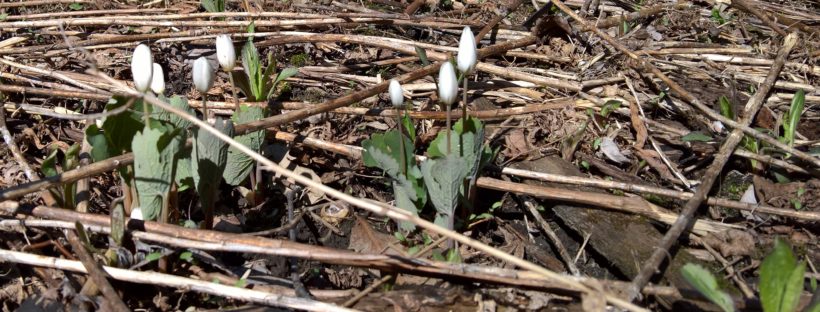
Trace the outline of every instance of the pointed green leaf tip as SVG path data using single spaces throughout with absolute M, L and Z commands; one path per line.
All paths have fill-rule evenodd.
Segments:
M 228 184 L 235 186 L 240 184 L 247 178 L 251 171 L 255 162 L 251 157 L 232 146 L 228 148 L 227 157 L 227 164 L 223 173 L 223 177 Z M 232 119 L 235 124 L 241 124 L 262 119 L 267 115 L 267 109 L 257 106 L 249 106 L 242 104 L 239 111 L 235 113 Z M 234 137 L 234 139 L 238 142 L 257 152 L 259 152 L 264 141 L 265 135 L 265 130 L 261 130 Z
M 135 135 L 132 141 L 132 148 L 134 156 L 134 173 L 140 205 L 144 220 L 155 220 L 159 214 L 170 190 L 174 176 L 176 157 L 179 150 L 182 146 L 182 141 L 179 137 L 179 131 L 170 126 L 162 125 L 159 121 L 152 120 L 152 124 L 147 126 Z
M 728 312 L 735 311 L 734 303 L 729 295 L 719 289 L 716 278 L 706 269 L 698 265 L 690 263 L 688 263 L 681 268 L 681 272 L 684 278 L 695 288 L 708 299 L 720 307 L 723 311 Z
M 795 139 L 795 134 L 802 115 L 805 103 L 805 93 L 802 89 L 797 91 L 793 98 L 788 112 L 784 119 L 786 119 L 783 125 L 784 133 L 783 140 L 784 138 L 786 145 L 793 146 Z
M 774 247 L 770 255 L 765 258 L 760 267 L 760 296 L 764 311 L 769 312 L 790 312 L 795 311 L 802 291 L 803 283 L 803 276 L 806 266 L 805 262 L 797 263 L 789 245 L 778 238 L 775 240 Z

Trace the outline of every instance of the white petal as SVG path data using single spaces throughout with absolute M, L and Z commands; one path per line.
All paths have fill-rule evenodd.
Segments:
M 441 67 L 439 73 L 439 79 L 438 83 L 439 91 L 439 97 L 441 102 L 446 105 L 451 105 L 456 102 L 458 88 L 457 84 L 457 80 L 454 69 L 452 65 L 449 61 L 445 61 Z
M 217 56 L 219 63 L 223 70 L 227 72 L 231 70 L 235 67 L 236 61 L 236 54 L 234 46 L 232 41 L 229 35 L 219 35 L 216 39 L 216 46 Z
M 132 209 L 130 216 L 131 219 L 142 220 L 144 220 L 143 217 L 140 207 L 136 207 Z
M 745 191 L 740 200 L 740 202 L 752 204 L 757 204 L 757 198 L 756 200 L 754 185 L 752 184 L 751 183 Z
M 140 44 L 134 51 L 131 62 L 131 67 L 134 84 L 136 89 L 141 92 L 146 92 L 149 88 L 152 78 L 153 62 L 150 48 L 144 44 Z
M 477 58 L 476 44 L 474 36 L 470 28 L 466 26 L 465 27 L 461 35 L 457 58 L 457 64 L 459 71 L 465 74 L 471 73 L 474 69 L 476 64 Z
M 153 68 L 152 79 L 150 87 L 152 91 L 158 95 L 163 94 L 165 90 L 165 86 L 164 73 L 162 67 L 158 63 L 153 63 Z
M 213 69 L 205 57 L 200 57 L 193 63 L 193 80 L 195 87 L 198 91 L 202 93 L 206 93 L 212 87 L 214 78 L 214 74 Z
M 629 159 L 623 155 L 618 146 L 613 139 L 608 137 L 604 137 L 601 142 L 600 148 L 606 157 L 615 162 L 621 163 L 625 162 L 629 162 Z
M 402 88 L 399 82 L 392 78 L 389 85 L 389 92 L 392 104 L 395 107 L 400 107 L 404 104 L 403 92 Z
M 716 132 L 721 133 L 725 130 L 725 127 L 722 122 L 716 120 L 712 122 L 712 127 Z

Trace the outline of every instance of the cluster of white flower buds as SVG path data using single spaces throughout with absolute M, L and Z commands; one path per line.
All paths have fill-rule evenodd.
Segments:
M 473 72 L 475 68 L 477 60 L 477 54 L 475 38 L 470 28 L 465 26 L 460 38 L 457 60 L 457 66 L 459 71 L 465 76 Z M 448 106 L 454 104 L 457 98 L 458 84 L 455 69 L 450 62 L 445 61 L 442 65 L 439 72 L 438 86 L 438 90 L 440 102 Z M 404 101 L 403 96 L 403 91 L 399 82 L 394 79 L 390 81 L 389 92 L 392 104 L 397 107 L 402 105 Z
M 473 34 L 469 27 L 465 27 L 461 35 L 456 62 L 459 71 L 464 75 L 463 79 L 467 79 L 466 75 L 472 73 L 475 68 L 477 60 L 476 42 Z M 447 106 L 452 105 L 457 100 L 458 84 L 455 70 L 450 62 L 445 62 L 441 67 L 439 73 L 438 89 L 440 101 Z
M 153 62 L 152 55 L 150 48 L 144 44 L 140 44 L 134 51 L 131 62 L 131 67 L 134 84 L 136 89 L 140 92 L 146 92 L 150 89 L 157 94 L 162 94 L 165 90 L 165 83 L 163 70 L 161 65 Z M 194 62 L 193 67 L 192 76 L 195 88 L 204 94 L 213 86 L 214 78 L 214 71 L 205 57 L 200 57 Z M 221 35 L 216 38 L 217 59 L 223 71 L 228 72 L 234 68 L 236 63 L 236 53 L 231 39 L 229 35 Z

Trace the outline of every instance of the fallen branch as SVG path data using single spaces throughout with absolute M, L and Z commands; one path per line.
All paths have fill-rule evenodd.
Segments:
M 134 283 L 156 285 L 180 289 L 187 289 L 202 293 L 223 297 L 232 298 L 249 302 L 279 307 L 311 311 L 355 311 L 334 305 L 312 300 L 275 294 L 214 283 L 155 272 L 137 271 L 115 268 L 106 266 L 102 268 L 114 279 Z M 81 262 L 62 259 L 8 250 L 0 249 L 0 261 L 37 266 L 82 273 L 88 273 Z

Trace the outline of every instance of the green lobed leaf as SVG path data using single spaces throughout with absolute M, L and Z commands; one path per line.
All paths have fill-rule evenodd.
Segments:
M 774 247 L 769 255 L 765 258 L 760 267 L 760 298 L 765 312 L 789 312 L 794 311 L 793 304 L 787 300 L 792 298 L 793 294 L 786 295 L 787 289 L 793 289 L 790 285 L 794 282 L 791 276 L 795 271 L 799 270 L 796 259 L 793 254 L 789 245 L 778 238 L 775 240 Z M 802 286 L 802 273 L 799 281 Z M 793 310 L 784 309 L 791 306 Z M 799 298 L 799 291 L 797 295 Z
M 188 120 L 157 107 L 157 119 L 166 121 L 174 125 L 175 128 L 180 129 L 189 129 L 193 123 Z M 170 99 L 160 95 L 160 99 L 177 109 L 181 110 L 196 117 L 195 112 L 188 102 L 187 98 L 178 95 L 174 95 Z
M 174 179 L 178 187 L 178 193 L 195 187 L 194 184 L 191 167 L 191 154 L 190 150 L 182 149 L 179 154 L 177 164 L 176 171 Z
M 723 311 L 728 312 L 735 311 L 734 303 L 729 295 L 719 289 L 716 278 L 706 269 L 698 265 L 690 263 L 688 263 L 681 268 L 681 273 L 686 280 L 690 284 L 709 300 L 720 307 Z
M 144 220 L 155 220 L 161 211 L 164 200 L 170 191 L 171 185 L 175 175 L 175 168 L 176 158 L 181 147 L 181 140 L 177 139 L 180 131 L 168 125 L 164 125 L 158 121 L 152 120 L 151 125 L 147 125 L 143 130 L 135 135 L 132 142 L 134 157 L 134 172 L 140 205 Z
M 454 212 L 458 202 L 460 189 L 469 172 L 463 161 L 457 154 L 454 153 L 442 158 L 427 158 L 421 165 L 421 169 L 430 199 L 437 211 L 437 224 L 447 227 L 449 229 L 453 229 L 453 222 Z
M 111 157 L 114 153 L 111 148 L 105 135 L 101 129 L 97 127 L 97 125 L 92 123 L 85 131 L 86 140 L 92 148 L 90 152 L 91 158 L 95 161 L 100 161 Z
M 191 171 L 194 184 L 199 195 L 202 206 L 206 210 L 211 208 L 217 196 L 217 190 L 222 178 L 227 161 L 228 144 L 204 129 L 200 128 L 194 134 L 194 141 L 191 153 Z M 230 137 L 233 136 L 234 128 L 232 122 L 218 117 L 213 127 Z
M 382 134 L 375 134 L 362 143 L 364 150 L 363 159 L 366 166 L 380 168 L 393 179 L 392 184 L 397 207 L 410 212 L 415 215 L 423 208 L 427 200 L 427 194 L 422 181 L 422 174 L 416 163 L 413 152 L 414 148 L 413 142 L 405 136 L 401 136 L 398 130 L 392 130 Z M 406 169 L 402 170 L 401 141 L 405 148 Z M 411 223 L 400 222 L 399 226 L 404 230 L 408 231 L 415 228 Z
M 223 173 L 223 177 L 228 184 L 236 186 L 242 183 L 250 173 L 255 162 L 251 157 L 235 148 L 231 146 L 228 150 L 227 155 L 227 164 Z M 233 116 L 232 120 L 234 124 L 241 124 L 262 119 L 267 116 L 267 109 L 257 106 L 249 106 L 243 104 Z M 265 138 L 265 130 L 257 131 L 234 137 L 236 141 L 244 145 L 257 152 L 260 151 Z
M 131 151 L 131 141 L 137 133 L 142 130 L 144 126 L 144 122 L 142 118 L 142 113 L 136 113 L 142 111 L 142 105 L 141 100 L 137 100 L 137 103 L 131 109 L 115 115 L 107 116 L 103 121 L 103 129 L 111 151 L 118 155 Z M 105 107 L 105 111 L 110 111 L 127 104 L 131 99 L 121 96 L 113 96 Z
M 477 174 L 479 169 L 491 159 L 492 155 L 491 150 L 483 145 L 484 131 L 483 124 L 477 118 L 468 118 L 467 120 L 461 119 L 452 127 L 450 145 L 450 153 L 447 155 L 447 145 L 446 132 L 440 132 L 427 149 L 428 159 L 422 163 L 421 168 L 431 201 L 437 209 L 436 223 L 452 229 L 454 221 L 453 216 L 460 194 L 465 194 L 465 179 L 473 179 Z
M 788 276 L 783 293 L 783 297 L 781 301 L 780 311 L 797 311 L 798 304 L 802 293 L 803 287 L 804 274 L 806 269 L 806 263 L 802 261 L 796 265 Z

